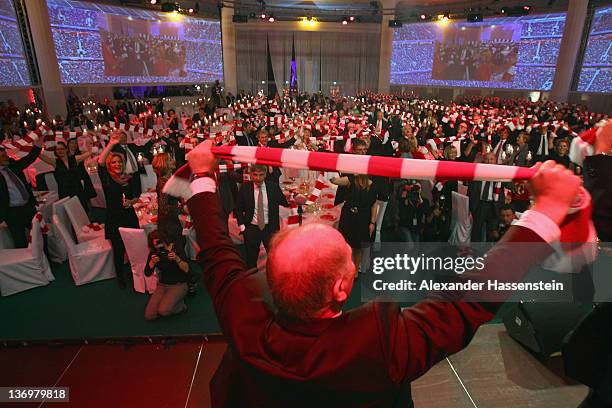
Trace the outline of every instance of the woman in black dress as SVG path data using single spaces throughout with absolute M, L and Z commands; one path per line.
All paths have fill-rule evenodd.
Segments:
M 362 245 L 372 241 L 372 235 L 375 231 L 378 211 L 378 203 L 377 199 L 378 195 L 377 187 L 367 175 L 347 175 L 330 179 L 331 183 L 344 187 L 344 204 L 341 213 L 338 228 L 353 251 L 353 260 L 357 268 L 359 269 L 362 255 Z M 355 139 L 353 143 L 353 151 L 357 154 L 364 154 L 367 150 L 367 145 L 359 139 Z
M 556 141 L 555 148 L 550 155 L 550 159 L 553 160 L 559 164 L 563 165 L 564 167 L 569 168 L 571 163 L 568 155 L 569 151 L 569 141 L 566 139 L 561 139 Z
M 88 198 L 81 182 L 81 176 L 79 167 L 85 159 L 91 155 L 91 151 L 72 156 L 68 156 L 68 149 L 65 143 L 60 141 L 56 143 L 55 153 L 55 157 L 50 157 L 44 154 L 40 155 L 41 160 L 54 167 L 54 175 L 57 182 L 59 198 L 77 196 L 85 210 L 88 211 Z
M 165 152 L 157 154 L 153 159 L 152 164 L 153 169 L 157 176 L 157 183 L 156 188 L 158 204 L 158 228 L 161 239 L 168 240 L 165 242 L 173 242 L 180 246 L 184 247 L 185 243 L 185 239 L 182 233 L 183 229 L 179 219 L 180 212 L 178 199 L 170 195 L 163 193 L 163 188 L 176 168 L 176 163 L 168 153 Z
M 114 263 L 120 288 L 126 288 L 126 283 L 123 269 L 125 253 L 125 248 L 119 232 L 119 227 L 134 228 L 139 228 L 139 222 L 133 207 L 139 197 L 138 193 L 140 180 L 125 173 L 125 157 L 120 153 L 112 152 L 113 147 L 119 143 L 119 135 L 115 133 L 98 159 L 98 170 L 105 196 L 107 212 L 107 218 L 105 226 L 105 238 L 111 241 L 114 254 Z
M 89 204 L 89 200 L 97 196 L 96 192 L 89 174 L 85 168 L 85 162 L 84 160 L 77 164 L 79 169 L 78 173 L 82 181 L 85 198 L 87 199 L 86 207 L 84 203 L 84 208 L 88 211 Z M 72 138 L 67 141 L 68 155 L 69 157 L 78 156 L 82 154 L 78 146 L 77 138 Z M 91 147 L 88 149 L 91 150 Z M 80 201 L 83 203 L 83 200 Z

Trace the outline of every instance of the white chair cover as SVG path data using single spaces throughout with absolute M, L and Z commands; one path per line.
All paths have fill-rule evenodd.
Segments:
M 149 252 L 146 233 L 143 229 L 121 228 L 118 228 L 124 243 L 128 258 L 130 262 L 133 276 L 134 290 L 140 293 L 148 292 L 153 293 L 157 286 L 157 276 L 153 275 L 146 277 L 144 272 Z
M 49 226 L 49 230 L 47 237 L 49 257 L 52 262 L 59 263 L 65 262 L 68 258 L 66 247 L 62 238 L 53 220 Z M 64 206 L 65 202 L 69 200 L 68 196 L 53 203 L 52 208 L 52 215 L 58 215 L 59 220 L 65 224 L 66 228 L 70 231 L 70 224 L 63 206 Z
M 451 234 L 449 238 L 449 244 L 458 246 L 470 244 L 471 236 L 472 222 L 471 215 L 469 211 L 469 200 L 468 196 L 452 191 L 452 207 L 451 230 Z
M 90 203 L 92 207 L 101 208 L 106 208 L 106 205 L 104 192 L 99 175 L 97 171 L 90 171 L 88 173 L 93 185 L 96 192 L 97 196 L 91 199 Z
M 104 228 L 97 231 L 88 227 L 91 223 L 77 196 L 72 196 L 64 205 L 65 208 L 74 230 L 78 241 L 80 243 L 91 240 L 99 239 L 104 237 Z
M 80 285 L 101 280 L 114 278 L 116 275 L 113 260 L 113 252 L 109 241 L 102 238 L 92 240 L 77 244 L 69 231 L 61 221 L 59 215 L 54 215 L 54 223 L 58 228 L 60 235 L 64 241 L 68 254 L 69 263 L 73 279 L 76 285 Z
M 141 174 L 140 176 L 141 182 L 142 192 L 146 192 L 147 190 L 151 188 L 155 189 L 157 182 L 157 177 L 151 165 L 148 164 L 144 166 L 146 174 Z
M 28 248 L 10 249 L 0 250 L 0 295 L 7 296 L 36 287 L 46 285 L 51 281 L 55 279 L 43 250 L 43 239 L 39 220 L 35 217 L 32 222 L 32 228 L 31 232 L 32 242 Z
M 13 241 L 12 236 L 5 222 L 1 222 L 3 223 L 0 223 L 0 249 L 9 249 L 14 248 L 14 244 Z
M 45 182 L 47 186 L 47 190 L 58 192 L 58 186 L 53 172 L 48 172 L 44 174 L 44 176 Z

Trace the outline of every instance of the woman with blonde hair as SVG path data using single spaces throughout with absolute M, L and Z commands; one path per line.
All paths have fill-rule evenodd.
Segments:
M 179 218 L 179 200 L 173 196 L 163 193 L 163 188 L 176 168 L 176 163 L 168 153 L 164 152 L 154 156 L 152 163 L 153 169 L 157 176 L 157 181 L 156 188 L 158 203 L 158 227 L 161 237 L 184 247 L 185 240 L 182 234 L 182 227 Z
M 139 177 L 126 174 L 125 157 L 120 153 L 112 152 L 113 147 L 119 143 L 119 134 L 114 134 L 98 159 L 98 171 L 104 192 L 107 211 L 107 217 L 105 227 L 105 238 L 111 241 L 114 255 L 114 261 L 119 287 L 123 289 L 126 285 L 123 268 L 124 266 L 125 248 L 119 232 L 119 227 L 138 228 L 139 222 L 133 207 L 139 197 L 140 185 Z

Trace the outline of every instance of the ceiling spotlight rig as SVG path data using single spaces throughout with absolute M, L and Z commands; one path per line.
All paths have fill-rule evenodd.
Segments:
M 164 2 L 160 2 L 157 0 L 149 0 L 149 4 L 157 9 L 157 5 L 159 5 L 159 9 L 163 12 L 176 14 L 180 13 L 185 14 L 197 14 L 200 10 L 200 6 L 199 2 L 195 2 L 194 7 L 184 8 L 177 2 L 170 2 L 166 1 Z

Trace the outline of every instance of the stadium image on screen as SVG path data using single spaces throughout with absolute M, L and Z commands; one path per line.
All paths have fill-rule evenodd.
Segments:
M 606 7 L 595 11 L 584 56 L 577 90 L 583 92 L 591 92 L 612 93 L 612 7 Z
M 223 79 L 221 36 L 219 22 L 147 10 L 68 0 L 47 0 L 54 42 L 63 84 L 156 84 L 205 83 Z
M 24 53 L 22 41 L 13 4 L 13 0 L 0 0 L 0 38 L 1 42 L 0 63 L 0 87 L 14 87 L 29 86 L 31 83 L 28 69 Z
M 517 17 L 489 18 L 480 23 L 456 22 L 435 22 L 408 24 L 394 31 L 392 59 L 391 64 L 391 84 L 397 85 L 450 86 L 521 89 L 528 90 L 547 90 L 551 89 L 565 21 L 565 13 Z

